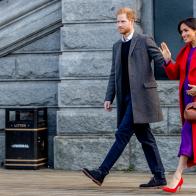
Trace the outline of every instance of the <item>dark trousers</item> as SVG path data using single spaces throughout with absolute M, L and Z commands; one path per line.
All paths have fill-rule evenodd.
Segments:
M 156 176 L 160 178 L 164 177 L 164 172 L 165 172 L 159 153 L 155 139 L 151 131 L 150 127 L 148 123 L 144 124 L 134 124 L 133 121 L 133 117 L 131 99 L 131 95 L 126 95 L 125 100 L 126 108 L 124 116 L 115 135 L 115 141 L 100 167 L 98 168 L 105 174 L 107 174 L 120 156 L 128 143 L 132 135 L 135 133 L 136 136 L 138 140 L 141 144 L 149 167 L 152 173 Z

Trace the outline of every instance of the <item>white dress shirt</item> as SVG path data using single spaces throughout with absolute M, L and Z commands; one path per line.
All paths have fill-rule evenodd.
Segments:
M 134 31 L 130 33 L 127 37 L 123 36 L 122 37 L 122 42 L 127 42 L 132 39 L 134 32 Z

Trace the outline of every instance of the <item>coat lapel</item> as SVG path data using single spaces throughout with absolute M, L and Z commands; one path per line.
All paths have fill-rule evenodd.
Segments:
M 115 52 L 116 54 L 115 62 L 116 66 L 116 79 L 118 80 L 120 77 L 122 72 L 121 57 L 121 52 L 122 42 L 123 41 L 119 40 L 116 46 Z M 129 56 L 131 55 L 137 42 L 138 38 L 138 34 L 135 32 L 133 35 L 133 37 L 131 41 L 129 52 Z
M 182 62 L 181 65 L 182 67 L 181 68 L 184 74 L 184 78 L 185 77 L 186 71 L 186 66 L 188 57 L 190 50 L 190 44 L 187 44 L 187 48 L 186 46 L 185 51 L 181 61 Z
M 180 91 L 182 91 L 184 80 L 185 82 L 186 72 L 186 67 L 188 56 L 190 50 L 190 46 L 188 43 L 186 47 L 184 47 L 184 52 L 182 56 L 180 58 L 180 62 L 179 60 L 180 64 L 180 76 L 181 80 L 180 81 Z
M 129 57 L 131 55 L 135 46 L 138 39 L 138 34 L 134 32 L 131 42 L 129 52 Z
M 116 47 L 116 58 L 115 59 L 116 63 L 115 61 L 116 71 L 116 75 L 117 81 L 121 75 L 122 70 L 121 61 L 121 52 L 122 42 L 120 39 Z

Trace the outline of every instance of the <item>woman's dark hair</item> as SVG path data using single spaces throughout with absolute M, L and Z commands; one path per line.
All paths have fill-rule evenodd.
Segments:
M 196 30 L 196 18 L 187 18 L 187 19 L 180 21 L 178 25 L 178 32 L 181 34 L 180 26 L 183 24 L 187 25 L 188 27 L 194 30 Z

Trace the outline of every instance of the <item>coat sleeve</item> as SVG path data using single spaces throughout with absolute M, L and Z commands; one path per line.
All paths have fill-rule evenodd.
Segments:
M 180 79 L 180 75 L 181 69 L 180 69 L 182 62 L 185 57 L 187 52 L 188 52 L 189 48 L 188 50 L 189 46 L 190 48 L 189 44 L 186 44 L 180 51 L 178 55 L 177 54 L 176 62 L 172 61 L 170 61 L 167 65 L 166 63 L 164 67 L 165 69 L 167 76 L 168 74 L 169 79 L 174 80 L 178 80 Z
M 169 63 L 164 65 L 164 68 L 167 75 L 170 80 L 177 80 L 179 79 L 180 71 L 179 72 L 180 68 L 178 61 L 175 62 L 171 61 Z
M 179 79 L 179 65 L 177 60 L 176 64 L 174 61 L 171 61 L 167 64 L 166 65 L 163 57 L 159 49 L 153 39 L 154 38 L 148 37 L 146 39 L 146 43 L 149 55 L 150 55 L 151 59 L 153 59 L 155 63 L 155 66 L 160 66 L 164 69 L 166 74 L 167 74 L 168 78 L 172 80 L 175 80 Z
M 112 103 L 115 97 L 115 92 L 116 94 L 115 89 L 115 56 L 114 51 L 114 47 L 113 45 L 112 58 L 112 63 L 111 70 L 108 83 L 106 94 L 105 99 L 105 101 L 111 101 L 111 103 Z
M 177 56 L 176 61 L 176 62 L 172 60 L 168 62 L 168 63 L 164 65 L 164 68 L 166 73 L 169 78 L 169 79 L 174 80 L 179 80 L 180 78 L 180 64 L 182 55 L 186 49 L 186 46 L 182 48 Z
M 153 38 L 148 36 L 146 36 L 146 45 L 149 57 L 150 57 L 150 60 L 154 60 L 155 66 L 157 66 L 162 67 L 164 64 L 164 59 L 160 51 Z

